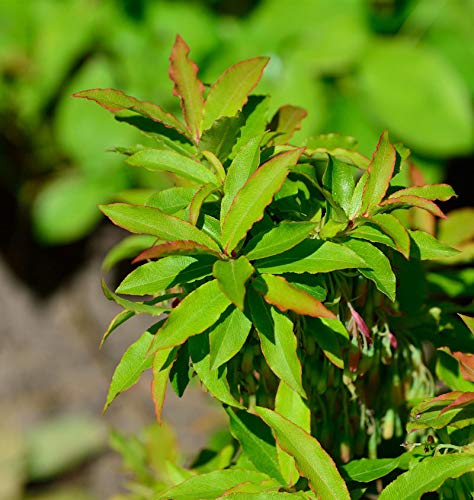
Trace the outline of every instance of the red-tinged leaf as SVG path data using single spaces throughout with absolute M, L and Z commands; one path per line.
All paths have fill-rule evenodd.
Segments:
M 216 185 L 212 183 L 210 183 L 202 186 L 196 193 L 193 198 L 189 207 L 189 220 L 191 224 L 196 225 L 198 219 L 201 211 L 202 206 L 206 199 L 214 192 L 218 189 Z
M 209 254 L 219 256 L 219 252 L 216 251 L 205 246 L 192 241 L 179 240 L 177 241 L 172 241 L 153 246 L 140 253 L 132 262 L 132 264 L 145 260 L 161 258 L 170 255 L 192 255 Z
M 429 185 L 415 186 L 409 187 L 395 192 L 390 195 L 388 199 L 397 198 L 404 196 L 411 195 L 416 196 L 433 201 L 434 200 L 446 201 L 450 199 L 454 196 L 456 196 L 455 192 L 452 187 L 446 184 L 427 184 Z
M 441 410 L 440 415 L 449 410 L 450 409 L 466 405 L 474 402 L 474 392 L 464 392 L 451 403 L 447 406 Z
M 303 120 L 307 115 L 307 111 L 300 107 L 290 105 L 286 105 L 279 108 L 279 109 L 272 119 L 270 126 L 270 129 L 277 134 L 272 141 L 273 144 L 286 144 L 291 139 L 295 132 L 301 129 L 301 124 Z
M 280 188 L 288 174 L 289 168 L 297 163 L 304 149 L 295 149 L 276 156 L 258 168 L 237 193 L 222 225 L 222 241 L 228 255 L 232 252 L 254 223 L 262 218 L 266 207 L 272 200 L 274 195 Z
M 203 94 L 204 92 L 204 86 L 197 76 L 198 70 L 197 66 L 188 56 L 190 49 L 181 37 L 177 35 L 176 40 L 171 53 L 170 59 L 169 76 L 174 83 L 173 94 L 179 97 L 182 110 L 188 129 L 196 143 L 198 142 L 201 134 L 201 128 L 204 106 Z
M 355 310 L 350 302 L 348 302 L 348 306 L 351 313 L 351 315 L 359 331 L 371 342 L 372 342 L 371 333 L 366 323 L 359 313 Z
M 258 292 L 262 294 L 266 302 L 275 306 L 282 311 L 292 310 L 298 314 L 316 317 L 335 319 L 337 317 L 324 306 L 321 302 L 304 291 L 290 284 L 282 277 L 269 274 L 263 274 L 253 281 L 253 285 Z
M 228 68 L 217 80 L 213 85 L 210 90 L 206 100 L 204 113 L 203 126 L 204 130 L 208 129 L 216 120 L 222 117 L 230 117 L 236 115 L 242 108 L 247 101 L 250 93 L 255 87 L 261 78 L 263 71 L 269 60 L 269 57 L 257 57 L 251 59 L 242 61 Z
M 153 360 L 152 369 L 153 378 L 151 387 L 152 397 L 154 405 L 156 418 L 160 426 L 162 422 L 161 415 L 166 393 L 168 379 L 174 361 L 176 357 L 176 348 L 170 348 L 158 351 L 154 356 Z
M 362 205 L 359 212 L 366 215 L 381 202 L 387 190 L 394 172 L 396 160 L 396 150 L 389 140 L 387 131 L 385 131 L 380 138 L 370 164 L 367 169 L 368 177 L 364 190 L 362 198 Z
M 115 224 L 133 233 L 154 235 L 163 240 L 170 241 L 182 240 L 194 242 L 208 247 L 219 252 L 218 244 L 209 236 L 188 222 L 172 215 L 167 214 L 156 208 L 143 206 L 131 205 L 120 203 L 107 205 L 100 205 L 99 207 L 106 216 Z
M 464 378 L 469 381 L 474 382 L 474 354 L 468 354 L 460 352 L 455 352 L 451 354 L 458 360 L 461 373 Z
M 402 208 L 406 208 L 415 207 L 423 209 L 434 215 L 444 219 L 446 219 L 445 215 L 433 201 L 413 195 L 407 195 L 403 196 L 400 196 L 396 198 L 388 198 L 379 204 L 378 212 L 383 212 L 395 210 Z
M 127 95 L 121 91 L 109 88 L 102 89 L 98 88 L 76 92 L 72 97 L 84 98 L 94 101 L 105 109 L 115 114 L 126 110 L 130 110 L 148 118 L 155 122 L 159 122 L 169 128 L 174 128 L 183 134 L 187 134 L 186 130 L 181 122 L 171 114 L 165 111 L 158 105 L 144 101 L 141 101 L 133 97 Z

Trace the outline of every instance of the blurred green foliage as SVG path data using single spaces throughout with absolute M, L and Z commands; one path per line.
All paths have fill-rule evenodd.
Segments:
M 241 59 L 268 54 L 272 60 L 258 91 L 273 94 L 271 114 L 282 104 L 293 103 L 310 111 L 299 137 L 329 131 L 358 136 L 363 154 L 373 150 L 382 129 L 389 128 L 392 138 L 403 141 L 427 169 L 429 182 L 443 178 L 442 164 L 447 158 L 471 154 L 473 143 L 474 45 L 474 0 L 267 0 L 242 2 L 146 0 L 38 0 L 31 2 L 3 0 L 0 5 L 0 183 L 31 213 L 36 234 L 44 243 L 59 244 L 74 241 L 89 233 L 100 217 L 95 204 L 121 198 L 117 193 L 130 188 L 158 188 L 169 185 L 172 180 L 125 166 L 119 157 L 111 153 L 105 161 L 102 152 L 112 144 L 144 143 L 146 139 L 127 127 L 116 127 L 105 110 L 69 98 L 74 91 L 94 87 L 114 87 L 145 100 L 162 103 L 171 111 L 177 110 L 178 100 L 165 100 L 170 93 L 171 82 L 161 76 L 167 73 L 169 51 L 178 32 L 190 43 L 203 81 L 212 81 L 225 67 Z

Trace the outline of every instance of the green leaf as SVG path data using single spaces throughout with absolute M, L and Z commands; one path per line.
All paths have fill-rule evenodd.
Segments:
M 234 116 L 243 106 L 247 101 L 248 96 L 258 83 L 262 75 L 263 70 L 269 61 L 269 57 L 259 57 L 242 61 L 228 68 L 217 80 L 212 86 L 206 99 L 204 113 L 203 128 L 207 129 L 218 119 L 225 116 Z
M 454 196 L 456 196 L 456 194 L 452 187 L 446 184 L 427 184 L 429 185 L 418 186 L 414 186 L 399 190 L 393 193 L 389 197 L 389 199 L 396 198 L 407 195 L 411 195 L 416 196 L 433 201 L 434 200 L 446 201 L 450 199 Z
M 153 376 L 152 381 L 151 392 L 155 411 L 155 415 L 158 422 L 161 426 L 162 421 L 161 416 L 166 393 L 168 378 L 176 356 L 176 350 L 174 347 L 169 349 L 164 349 L 157 352 L 152 359 L 152 372 Z
M 457 454 L 438 455 L 426 458 L 410 470 L 399 476 L 386 487 L 379 496 L 379 500 L 397 500 L 401 498 L 405 500 L 418 500 L 425 493 L 438 490 L 441 485 L 448 479 L 458 477 L 465 473 L 474 471 L 474 456 L 470 454 L 461 453 Z
M 442 218 L 446 218 L 446 217 L 436 204 L 429 200 L 413 195 L 405 195 L 394 198 L 389 198 L 380 203 L 379 207 L 375 210 L 378 212 L 384 212 L 406 208 L 416 207 L 425 210 L 435 216 Z
M 135 257 L 140 252 L 156 243 L 157 238 L 149 235 L 132 235 L 126 237 L 111 249 L 106 255 L 102 263 L 102 272 L 106 273 L 117 263 L 126 259 Z
M 430 234 L 420 230 L 408 230 L 412 242 L 411 253 L 413 257 L 421 260 L 440 259 L 457 255 L 459 251 L 440 242 L 431 235 Z
M 262 135 L 258 135 L 250 140 L 238 150 L 228 170 L 224 185 L 224 196 L 221 203 L 221 210 L 220 215 L 221 221 L 224 221 L 235 196 L 258 166 L 260 159 L 260 144 L 262 140 Z
M 147 148 L 139 151 L 128 158 L 127 163 L 133 166 L 142 167 L 152 171 L 168 171 L 195 182 L 200 183 L 212 183 L 217 186 L 219 182 L 216 176 L 208 167 L 197 161 L 182 155 L 174 151 Z
M 323 185 L 331 194 L 334 200 L 344 211 L 346 215 L 350 215 L 350 206 L 353 192 L 355 188 L 354 173 L 354 168 L 330 156 L 329 158 L 327 166 L 323 176 Z
M 357 217 L 361 210 L 362 203 L 363 199 L 363 196 L 368 179 L 368 173 L 364 172 L 358 181 L 353 192 L 349 208 L 349 217 L 352 221 Z
M 346 349 L 349 342 L 349 334 L 343 323 L 337 319 L 317 318 L 319 319 L 312 319 L 308 321 L 309 330 L 310 334 L 314 337 L 317 343 L 331 363 L 333 363 L 337 368 L 342 369 L 344 368 L 344 350 Z
M 359 272 L 366 277 L 374 282 L 377 288 L 388 297 L 391 301 L 395 301 L 396 287 L 396 279 L 391 267 L 390 262 L 383 252 L 369 242 L 355 239 L 346 239 L 344 244 L 367 262 L 367 266 L 371 269 L 363 268 L 359 268 Z
M 113 223 L 133 233 L 146 234 L 154 235 L 161 239 L 168 241 L 185 240 L 193 241 L 215 250 L 219 251 L 219 247 L 214 240 L 191 224 L 172 215 L 167 214 L 156 208 L 116 203 L 108 205 L 101 205 L 100 208 L 107 217 L 109 217 Z
M 364 458 L 359 460 L 354 460 L 343 466 L 343 470 L 350 480 L 358 482 L 370 482 L 385 476 L 397 468 L 399 464 L 399 458 L 371 459 Z
M 272 144 L 287 144 L 288 142 L 293 136 L 296 131 L 301 129 L 301 122 L 307 115 L 307 111 L 300 107 L 289 105 L 280 107 L 270 123 L 270 128 L 276 134 L 272 140 Z
M 288 317 L 273 307 L 267 305 L 259 295 L 249 290 L 249 303 L 252 319 L 259 335 L 262 351 L 265 358 L 270 368 L 280 380 L 282 380 L 303 397 L 305 397 L 305 393 L 302 386 L 301 375 L 302 371 L 300 362 L 297 353 L 297 341 L 293 331 L 293 324 Z
M 306 432 L 310 433 L 310 422 L 311 416 L 309 408 L 300 396 L 289 386 L 283 382 L 279 383 L 275 401 L 275 411 L 292 422 L 300 427 Z M 292 486 L 297 482 L 300 477 L 293 457 L 284 451 L 277 444 L 277 455 L 281 470 L 285 479 L 286 483 Z
M 173 214 L 189 206 L 198 189 L 197 187 L 174 187 L 157 192 L 149 197 L 145 204 L 147 206 L 157 208 L 168 214 Z
M 360 226 L 356 227 L 350 233 L 351 238 L 363 239 L 375 243 L 380 243 L 388 246 L 392 248 L 397 249 L 395 243 L 390 236 L 383 231 L 380 227 L 370 222 L 366 222 Z
M 467 380 L 462 376 L 458 360 L 442 348 L 437 350 L 438 356 L 436 367 L 436 374 L 441 381 L 442 381 L 452 390 L 468 392 L 474 392 L 474 383 Z
M 410 250 L 410 238 L 407 231 L 398 218 L 390 214 L 375 214 L 370 219 L 384 231 L 393 241 L 397 249 L 408 259 Z
M 153 358 L 146 356 L 153 340 L 155 333 L 165 320 L 162 320 L 151 327 L 136 341 L 126 350 L 115 370 L 111 382 L 103 411 L 105 412 L 114 399 L 122 392 L 128 389 L 136 383 L 144 371 L 152 367 Z
M 335 464 L 332 459 L 321 446 L 319 442 L 304 430 L 279 414 L 266 408 L 256 407 L 255 411 L 272 429 L 275 434 L 276 440 L 280 447 L 295 458 L 298 469 L 302 475 L 308 478 L 311 488 L 321 499 L 350 500 L 350 496 L 346 486 Z
M 244 122 L 244 118 L 240 115 L 233 117 L 224 117 L 219 119 L 208 129 L 203 132 L 199 145 L 199 149 L 203 151 L 207 150 L 213 153 L 223 162 L 229 157 L 240 135 L 242 126 Z
M 228 255 L 232 252 L 254 223 L 263 217 L 264 209 L 272 200 L 275 193 L 281 186 L 289 171 L 289 167 L 296 164 L 302 152 L 302 148 L 283 153 L 271 159 L 255 171 L 236 195 L 222 225 L 222 240 Z
M 360 213 L 366 215 L 381 202 L 388 188 L 394 172 L 396 157 L 396 151 L 394 147 L 389 141 L 388 133 L 386 130 L 380 137 L 379 141 L 371 161 L 366 171 L 368 175 L 362 197 L 362 204 L 360 209 Z
M 324 306 L 321 302 L 302 290 L 290 284 L 282 277 L 269 274 L 262 274 L 252 282 L 257 291 L 263 295 L 266 302 L 277 307 L 281 311 L 291 310 L 301 315 L 306 315 L 314 317 L 335 318 L 335 315 Z
M 225 311 L 216 325 L 215 324 L 209 336 L 211 358 L 210 356 L 211 369 L 216 369 L 225 363 L 241 350 L 250 332 L 252 325 L 251 321 L 239 309 L 232 307 Z
M 157 499 L 190 500 L 198 498 L 204 500 L 211 500 L 216 498 L 223 494 L 228 490 L 242 483 L 250 482 L 255 483 L 259 483 L 269 479 L 267 475 L 256 471 L 233 468 L 215 471 L 195 476 L 173 487 L 156 497 Z
M 212 255 L 219 257 L 220 254 L 214 250 L 212 250 L 205 246 L 191 241 L 178 240 L 159 244 L 146 249 L 133 259 L 132 263 L 136 263 L 145 260 L 162 258 L 171 255 Z
M 201 209 L 203 204 L 210 195 L 218 189 L 214 184 L 210 183 L 204 185 L 198 190 L 193 198 L 189 207 L 189 219 L 192 225 L 196 225 L 198 219 L 200 215 Z
M 242 114 L 245 118 L 245 124 L 241 129 L 241 135 L 234 147 L 233 154 L 237 152 L 254 137 L 265 133 L 267 125 L 267 115 L 269 107 L 270 98 L 267 96 L 250 95 L 247 103 L 242 110 Z
M 286 485 L 285 481 L 280 470 L 277 455 L 275 440 L 270 429 L 260 418 L 245 411 L 235 411 L 228 407 L 226 410 L 230 420 L 230 429 L 233 436 L 240 442 L 243 451 L 258 470 L 279 481 L 281 485 Z
M 204 108 L 204 102 L 203 98 L 204 86 L 197 76 L 198 68 L 194 62 L 188 58 L 189 48 L 180 35 L 177 35 L 171 54 L 170 59 L 169 76 L 174 83 L 173 94 L 179 97 L 182 110 L 188 129 L 196 143 L 199 141 Z
M 186 134 L 186 132 L 181 122 L 175 118 L 172 114 L 166 112 L 158 105 L 136 99 L 123 93 L 121 90 L 110 89 L 94 89 L 81 91 L 73 94 L 73 97 L 84 98 L 97 102 L 101 106 L 114 114 L 118 113 L 125 110 L 131 110 L 155 122 L 162 122 L 165 126 L 174 128 L 180 132 Z
M 156 262 L 151 262 L 144 264 L 133 271 L 124 279 L 117 289 L 117 293 L 136 295 L 155 295 L 162 291 L 180 284 L 191 282 L 209 275 L 212 273 L 212 268 L 215 258 L 207 255 L 201 255 L 193 257 L 189 256 L 173 256 L 163 258 Z
M 217 260 L 213 267 L 213 275 L 217 280 L 221 290 L 234 304 L 238 309 L 243 310 L 245 294 L 246 290 L 245 285 L 249 278 L 254 273 L 254 269 L 245 256 L 242 256 L 237 259 L 225 260 Z
M 202 383 L 213 396 L 222 402 L 228 405 L 239 408 L 244 407 L 236 401 L 230 391 L 227 379 L 227 366 L 222 366 L 217 369 L 211 369 L 210 354 L 210 343 L 209 338 L 214 326 L 210 330 L 198 335 L 191 337 L 188 342 L 189 351 L 194 369 L 198 375 Z
M 369 267 L 369 264 L 360 256 L 348 247 L 344 245 L 322 240 L 306 240 L 296 246 L 292 249 L 275 256 L 262 259 L 253 264 L 260 271 L 273 274 L 290 273 L 321 273 L 344 269 L 354 268 Z
M 319 222 L 294 222 L 284 221 L 275 227 L 269 230 L 258 234 L 250 240 L 243 250 L 248 259 L 260 259 L 278 254 L 286 251 L 292 248 L 306 239 L 317 226 Z
M 185 297 L 181 303 L 170 313 L 163 327 L 159 330 L 151 347 L 150 352 L 155 352 L 159 350 L 182 344 L 190 337 L 201 333 L 214 324 L 230 303 L 229 299 L 220 290 L 216 279 L 202 285 Z
M 103 345 L 112 332 L 122 324 L 135 315 L 135 312 L 128 310 L 123 310 L 116 315 L 109 324 L 106 330 L 103 335 L 100 344 L 100 348 Z

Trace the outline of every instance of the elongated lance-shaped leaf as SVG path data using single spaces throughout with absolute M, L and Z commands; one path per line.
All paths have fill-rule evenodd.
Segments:
M 197 192 L 193 198 L 189 207 L 189 221 L 195 226 L 200 215 L 202 206 L 203 204 L 210 195 L 218 189 L 216 185 L 212 183 L 209 183 L 202 186 Z
M 388 188 L 391 179 L 393 175 L 396 161 L 396 150 L 389 140 L 387 131 L 385 131 L 380 138 L 370 164 L 367 170 L 368 177 L 362 197 L 362 203 L 360 213 L 367 214 L 376 206 L 381 202 Z
M 144 101 L 141 101 L 133 97 L 127 95 L 121 91 L 109 88 L 98 88 L 76 92 L 72 97 L 84 98 L 94 101 L 107 110 L 115 114 L 125 110 L 131 110 L 156 122 L 160 122 L 167 127 L 174 128 L 181 133 L 187 135 L 187 131 L 181 122 L 171 114 L 166 112 L 158 105 Z
M 255 326 L 259 335 L 262 351 L 269 367 L 279 379 L 284 381 L 298 393 L 303 397 L 306 397 L 302 384 L 301 377 L 302 369 L 297 353 L 297 341 L 293 331 L 293 324 L 289 318 L 275 308 L 266 304 L 258 294 L 249 289 L 249 303 L 253 323 Z
M 145 250 L 133 259 L 132 263 L 136 263 L 145 260 L 162 258 L 171 255 L 214 255 L 219 258 L 220 253 L 203 245 L 191 241 L 181 240 L 176 241 L 172 241 L 153 246 Z
M 220 290 L 216 279 L 202 285 L 187 296 L 183 300 L 169 315 L 164 325 L 158 332 L 150 349 L 150 353 L 153 353 L 160 349 L 164 349 L 182 344 L 190 337 L 203 332 L 214 324 L 231 302 Z
M 294 423 L 275 412 L 266 408 L 256 407 L 255 411 L 272 429 L 275 434 L 276 440 L 281 448 L 294 457 L 300 473 L 308 479 L 311 488 L 321 499 L 351 500 L 347 487 L 334 462 L 316 439 Z
M 303 108 L 291 105 L 286 105 L 279 108 L 277 112 L 272 119 L 269 128 L 277 134 L 272 140 L 272 144 L 286 144 L 293 136 L 295 132 L 301 129 L 301 123 L 307 115 L 307 111 Z
M 155 415 L 158 422 L 161 426 L 162 421 L 161 418 L 162 410 L 166 394 L 167 385 L 169 374 L 170 372 L 176 357 L 176 348 L 170 348 L 168 349 L 164 349 L 159 351 L 154 355 L 152 363 L 152 372 L 153 376 L 151 390 L 155 411 Z
M 362 225 L 355 228 L 350 232 L 350 236 L 354 238 L 370 241 L 374 243 L 380 243 L 388 246 L 394 249 L 398 249 L 396 245 L 392 238 L 385 233 L 379 226 L 371 222 L 367 222 Z
M 393 193 L 389 197 L 389 199 L 395 198 L 399 198 L 401 196 L 411 195 L 416 196 L 433 201 L 436 200 L 443 201 L 447 201 L 452 198 L 456 196 L 454 189 L 450 186 L 446 184 L 427 184 L 429 185 L 418 186 L 414 186 L 402 189 Z
M 263 135 L 258 135 L 249 140 L 236 154 L 228 170 L 224 185 L 224 196 L 221 202 L 221 209 L 220 214 L 221 224 L 223 223 L 235 196 L 258 166 L 260 159 L 260 145 Z
M 232 117 L 222 117 L 215 121 L 211 127 L 203 132 L 199 144 L 199 149 L 202 151 L 208 150 L 215 154 L 222 162 L 225 162 L 231 153 L 241 134 L 241 128 L 245 122 L 244 118 L 240 113 L 236 116 Z
M 163 258 L 156 262 L 151 262 L 144 264 L 133 271 L 124 279 L 117 289 L 118 293 L 133 295 L 155 295 L 167 289 L 184 283 L 188 283 L 207 276 L 212 273 L 212 267 L 216 257 L 205 255 L 188 256 L 174 255 Z
M 197 186 L 193 187 L 173 187 L 155 193 L 148 198 L 144 205 L 160 209 L 161 211 L 169 214 L 173 214 L 189 206 L 194 196 L 199 188 Z
M 242 252 L 251 260 L 264 258 L 279 254 L 292 248 L 306 239 L 317 226 L 319 222 L 300 222 L 284 221 L 268 231 L 258 234 L 250 240 Z
M 136 383 L 144 371 L 151 368 L 153 359 L 147 356 L 147 352 L 153 340 L 156 331 L 163 324 L 164 320 L 162 320 L 145 331 L 140 338 L 132 344 L 125 352 L 117 366 L 114 372 L 103 411 L 105 412 L 115 398 L 122 392 L 128 389 Z
M 218 119 L 225 116 L 234 116 L 243 106 L 247 102 L 248 96 L 258 83 L 262 75 L 263 71 L 269 60 L 269 57 L 258 57 L 251 59 L 242 61 L 228 68 L 217 80 L 212 86 L 206 99 L 204 112 L 203 129 L 207 129 Z
M 426 458 L 410 470 L 400 475 L 385 488 L 379 497 L 380 500 L 397 500 L 402 498 L 405 500 L 419 500 L 424 493 L 438 490 L 443 483 L 448 479 L 458 477 L 468 472 L 474 472 L 474 455 L 466 453 L 457 453 L 455 454 L 438 455 Z
M 231 306 L 224 313 L 219 320 L 213 327 L 209 337 L 210 349 L 210 357 L 211 369 L 215 369 L 225 363 L 240 351 L 249 335 L 252 324 L 245 314 L 235 307 Z
M 385 212 L 405 208 L 415 207 L 420 208 L 440 218 L 446 219 L 445 215 L 437 205 L 433 201 L 414 195 L 401 195 L 396 198 L 389 198 L 383 201 L 376 210 L 378 212 Z
M 353 167 L 342 162 L 330 156 L 329 155 L 328 163 L 323 176 L 323 186 L 331 193 L 334 200 L 344 211 L 346 215 L 350 215 L 350 206 L 353 193 L 355 188 L 354 173 Z
M 213 268 L 213 274 L 217 281 L 221 290 L 234 304 L 238 309 L 243 310 L 245 294 L 246 290 L 245 285 L 247 281 L 255 270 L 245 256 L 242 256 L 234 260 L 233 259 L 225 261 L 221 260 L 216 261 Z
M 106 216 L 115 224 L 133 233 L 153 235 L 163 240 L 168 241 L 182 240 L 193 241 L 215 250 L 219 251 L 219 247 L 213 239 L 190 223 L 172 215 L 167 214 L 156 208 L 118 203 L 107 205 L 100 205 L 99 207 Z
M 203 384 L 213 396 L 222 402 L 228 405 L 239 408 L 244 407 L 235 399 L 231 393 L 227 379 L 227 367 L 222 366 L 218 369 L 211 369 L 210 360 L 210 349 L 209 336 L 212 329 L 190 338 L 187 344 L 193 365 L 193 367 Z
M 120 312 L 112 319 L 102 337 L 100 344 L 100 349 L 107 339 L 115 329 L 132 317 L 135 316 L 135 312 L 125 309 Z
M 368 181 L 368 173 L 366 170 L 359 179 L 355 187 L 351 200 L 349 207 L 349 212 L 348 214 L 350 219 L 353 220 L 357 217 L 361 210 L 363 199 L 364 192 L 366 185 Z
M 287 251 L 274 256 L 265 258 L 254 262 L 254 267 L 258 270 L 262 272 L 274 274 L 291 273 L 322 273 L 351 268 L 371 267 L 371 265 L 363 258 L 345 245 L 333 243 L 329 241 L 315 240 L 306 240 Z
M 302 398 L 289 386 L 285 383 L 281 381 L 278 388 L 275 400 L 275 411 L 295 424 L 302 428 L 305 432 L 310 433 L 310 426 L 311 414 L 308 406 Z M 277 452 L 280 468 L 287 484 L 292 486 L 297 482 L 300 477 L 293 457 L 287 453 L 277 444 Z
M 236 195 L 222 226 L 222 240 L 227 254 L 231 253 L 255 222 L 262 218 L 265 208 L 272 200 L 274 195 L 281 186 L 288 173 L 291 166 L 296 164 L 303 151 L 301 148 L 280 154 L 267 162 L 256 170 Z
M 371 269 L 365 268 L 359 268 L 359 272 L 366 277 L 374 282 L 377 288 L 388 297 L 391 301 L 395 301 L 396 285 L 396 279 L 388 259 L 379 249 L 369 242 L 356 239 L 347 239 L 344 243 L 344 245 L 366 260 Z
M 212 151 L 208 151 L 204 150 L 202 154 L 207 160 L 214 170 L 214 171 L 219 179 L 221 184 L 223 184 L 225 180 L 226 176 L 226 172 L 222 163 L 216 155 Z
M 412 241 L 411 251 L 412 257 L 422 260 L 438 259 L 457 255 L 459 251 L 442 243 L 428 233 L 420 230 L 408 230 L 408 232 Z
M 275 440 L 272 434 L 270 427 L 263 422 L 260 418 L 245 411 L 235 411 L 230 408 L 226 409 L 230 422 L 230 429 L 233 436 L 240 442 L 243 451 L 256 468 L 258 470 L 277 480 L 283 485 L 287 484 L 284 479 L 280 470 L 277 455 Z
M 198 142 L 201 134 L 201 128 L 204 106 L 203 94 L 204 90 L 204 86 L 197 76 L 198 70 L 197 66 L 188 56 L 190 49 L 181 37 L 177 35 L 171 54 L 170 59 L 169 76 L 174 83 L 173 94 L 179 97 L 181 106 L 187 127 L 196 144 Z
M 127 159 L 127 163 L 133 166 L 142 167 L 152 171 L 164 170 L 174 173 L 192 181 L 200 183 L 212 183 L 217 186 L 219 182 L 216 176 L 208 167 L 197 161 L 181 155 L 174 151 L 159 149 L 144 149 L 134 154 Z
M 398 218 L 397 218 L 391 214 L 375 214 L 370 219 L 378 226 L 392 239 L 398 249 L 408 260 L 410 251 L 410 239 L 407 231 Z
M 304 291 L 290 284 L 282 277 L 269 274 L 262 274 L 251 282 L 257 291 L 262 294 L 266 302 L 277 307 L 280 310 L 284 312 L 290 310 L 302 315 L 306 315 L 314 317 L 320 317 L 336 319 L 336 316 L 324 306 L 321 302 Z
M 250 95 L 248 101 L 242 110 L 242 114 L 245 118 L 245 125 L 242 126 L 240 130 L 240 136 L 235 145 L 231 156 L 235 156 L 238 151 L 254 137 L 265 133 L 267 126 L 268 119 L 267 115 L 270 101 L 270 97 L 268 96 Z
M 400 466 L 399 465 L 400 460 L 398 456 L 397 458 L 375 459 L 369 459 L 365 458 L 357 460 L 353 460 L 342 467 L 346 476 L 348 476 L 350 480 L 360 482 L 370 482 L 385 476 Z

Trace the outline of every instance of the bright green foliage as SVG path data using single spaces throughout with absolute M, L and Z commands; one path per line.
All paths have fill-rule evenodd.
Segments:
M 251 59 L 230 67 L 208 91 L 202 87 L 186 44 L 178 36 L 172 54 L 170 72 L 183 108 L 184 123 L 178 118 L 161 117 L 153 106 L 140 104 L 112 90 L 92 91 L 95 100 L 104 107 L 124 106 L 145 118 L 154 110 L 153 123 L 162 123 L 160 147 L 133 151 L 127 161 L 140 169 L 167 169 L 183 179 L 184 186 L 165 189 L 149 196 L 144 204 L 114 203 L 100 208 L 116 224 L 147 239 L 132 242 L 108 259 L 107 267 L 135 251 L 133 263 L 139 265 L 124 278 L 114 294 L 104 286 L 105 294 L 126 310 L 112 321 L 103 339 L 135 313 L 164 316 L 126 352 L 114 376 L 107 402 L 132 385 L 144 369 L 152 367 L 154 408 L 159 421 L 168 382 L 180 397 L 194 376 L 227 409 L 234 446 L 191 472 L 174 468 L 173 481 L 156 483 L 155 498 L 214 498 L 220 495 L 241 498 L 249 494 L 293 495 L 298 498 L 350 498 L 365 481 L 373 490 L 375 480 L 397 469 L 407 468 L 405 461 L 377 462 L 378 446 L 385 440 L 403 440 L 409 407 L 422 399 L 420 431 L 441 430 L 450 423 L 460 432 L 471 424 L 464 407 L 472 404 L 471 392 L 454 392 L 446 399 L 424 400 L 435 395 L 432 375 L 423 358 L 421 341 L 449 347 L 458 365 L 457 376 L 445 362 L 438 370 L 454 382 L 470 367 L 450 331 L 466 333 L 462 321 L 447 310 L 424 307 L 422 261 L 454 256 L 458 253 L 429 233 L 406 224 L 406 209 L 422 209 L 430 215 L 444 216 L 434 201 L 450 199 L 455 193 L 446 184 L 398 188 L 393 176 L 409 168 L 407 149 L 391 143 L 387 132 L 383 132 L 371 160 L 359 153 L 354 139 L 333 134 L 311 138 L 308 147 L 296 147 L 289 142 L 306 115 L 300 108 L 287 106 L 268 116 L 267 98 L 248 95 L 260 78 L 267 58 Z M 343 462 L 368 456 L 371 469 L 364 475 L 360 461 L 341 469 Z M 470 453 L 469 438 L 465 448 L 455 446 L 445 460 Z M 453 471 L 443 476 L 443 481 L 468 471 L 452 462 Z M 146 302 L 131 301 L 120 294 L 153 296 Z M 433 407 L 439 412 L 433 420 L 424 415 Z M 418 476 L 411 471 L 406 476 L 410 482 Z M 137 120 L 132 125 L 150 127 Z

